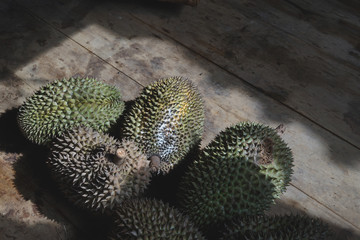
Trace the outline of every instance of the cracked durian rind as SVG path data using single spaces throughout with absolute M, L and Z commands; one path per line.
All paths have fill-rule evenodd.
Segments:
M 48 164 L 56 180 L 67 197 L 78 205 L 94 211 L 103 211 L 111 209 L 118 205 L 127 198 L 136 197 L 143 193 L 150 181 L 151 176 L 149 162 L 144 154 L 139 149 L 134 142 L 127 140 L 120 142 L 105 133 L 100 133 L 90 128 L 85 128 L 81 126 L 66 132 L 56 139 L 52 145 L 51 150 L 51 155 L 49 159 Z M 116 151 L 121 148 L 123 156 L 121 159 L 117 157 Z
M 115 228 L 110 239 L 115 240 L 121 239 L 134 240 L 140 239 L 155 240 L 182 240 L 184 239 L 201 240 L 205 239 L 196 227 L 190 222 L 188 218 L 179 212 L 178 210 L 159 200 L 142 198 L 143 199 L 134 199 L 124 202 L 122 206 L 116 210 Z
M 205 227 L 220 223 L 240 214 L 257 215 L 269 208 L 274 199 L 283 191 L 289 182 L 292 171 L 292 155 L 290 150 L 273 129 L 256 123 L 241 123 L 226 129 L 217 135 L 200 153 L 198 157 L 186 173 L 180 184 L 179 196 L 181 205 L 184 210 L 191 218 L 194 223 Z
M 275 187 L 274 197 L 279 198 L 281 193 L 285 191 L 291 180 L 293 162 L 293 158 L 291 150 L 278 134 L 276 130 L 267 126 L 258 123 L 244 122 L 230 127 L 216 136 L 216 137 L 206 148 L 207 153 L 213 152 L 222 155 L 223 157 L 230 156 L 238 156 L 239 154 L 243 156 L 260 167 L 260 172 L 266 176 Z
M 107 131 L 123 112 L 124 108 L 124 103 L 121 98 L 121 94 L 118 89 L 92 78 L 73 78 L 65 79 L 57 80 L 44 86 L 25 101 L 19 110 L 18 117 L 18 122 L 20 127 L 26 138 L 37 144 L 45 145 L 49 143 L 54 137 L 58 136 L 66 130 L 76 126 L 83 125 L 94 129 L 103 132 Z
M 318 219 L 308 217 L 308 216 L 297 215 L 269 216 L 262 215 L 258 216 L 250 216 L 236 217 L 225 225 L 225 229 L 220 240 L 236 240 L 240 239 L 249 240 L 255 239 L 262 240 L 274 239 L 281 240 L 301 240 L 305 239 L 310 240 L 318 240 L 327 239 L 330 234 L 328 230 L 328 226 Z
M 129 112 L 125 117 L 125 122 L 123 132 L 124 136 L 135 141 L 149 157 L 155 155 L 160 156 L 160 166 L 159 173 L 166 173 L 187 154 L 194 145 L 201 140 L 204 127 L 204 109 L 203 102 L 200 95 L 190 81 L 177 77 L 162 79 L 151 84 L 144 88 L 140 96 L 136 99 L 134 104 Z

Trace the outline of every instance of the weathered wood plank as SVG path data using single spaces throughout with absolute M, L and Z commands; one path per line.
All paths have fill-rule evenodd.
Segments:
M 360 238 L 359 232 L 350 228 L 343 228 L 343 219 L 329 211 L 327 208 L 315 201 L 307 195 L 292 186 L 288 186 L 287 190 L 280 200 L 276 201 L 276 205 L 268 212 L 269 215 L 290 214 L 306 214 L 313 217 L 317 218 L 326 219 L 332 219 L 332 222 L 327 222 L 330 226 L 332 233 L 331 239 L 346 240 L 356 240 Z
M 204 4 L 200 4 L 196 9 L 184 8 L 180 12 L 170 11 L 166 12 L 152 8 L 134 7 L 131 13 L 145 23 L 193 50 L 233 73 L 243 80 L 260 89 L 269 96 L 287 105 L 335 134 L 360 148 L 359 99 L 360 86 L 357 80 L 359 78 L 360 56 L 358 41 L 360 34 L 359 20 L 360 14 L 355 12 L 350 13 L 339 8 L 339 4 L 327 1 L 267 1 L 263 0 L 253 1 L 229 1 L 209 1 Z M 296 4 L 302 6 L 297 8 Z
M 194 81 L 203 95 L 206 104 L 207 114 L 207 134 L 204 139 L 204 144 L 210 141 L 215 133 L 232 124 L 244 120 L 248 120 L 262 122 L 275 127 L 280 123 L 285 123 L 288 129 L 284 137 L 294 151 L 295 161 L 295 171 L 292 183 L 295 188 L 300 189 L 310 197 L 310 202 L 316 201 L 328 211 L 329 215 L 325 214 L 324 218 L 331 222 L 337 219 L 344 227 L 359 231 L 360 225 L 359 204 L 359 187 L 356 183 L 360 180 L 359 169 L 359 159 L 360 153 L 358 149 L 348 144 L 296 113 L 292 111 L 241 81 L 232 74 L 219 68 L 202 57 L 186 49 L 180 44 L 171 40 L 158 31 L 140 24 L 133 14 L 128 14 L 130 6 L 117 3 L 98 4 L 89 12 L 76 14 L 78 9 L 83 9 L 81 3 L 73 1 L 68 5 L 57 6 L 55 12 L 40 2 L 28 6 L 34 12 L 82 45 L 115 66 L 127 75 L 143 85 L 147 84 L 158 78 L 173 75 L 182 75 L 188 77 Z M 309 212 L 317 213 L 313 206 L 308 205 Z M 263 74 L 273 71 L 269 66 Z M 155 17 L 149 12 L 149 21 Z M 73 13 L 71 17 L 65 15 L 65 13 Z M 198 23 L 195 18 L 191 25 Z M 166 12 L 162 11 L 163 15 L 168 16 Z M 81 15 L 81 18 L 72 17 Z M 335 215 L 339 217 L 329 217 Z
M 360 5 L 354 1 L 339 1 L 335 0 L 325 1 L 326 0 L 313 1 L 303 0 L 305 1 L 292 0 L 274 1 L 270 0 L 244 1 L 238 1 L 230 0 L 223 3 L 229 8 L 234 8 L 248 18 L 262 21 L 265 24 L 269 24 L 274 28 L 279 29 L 313 46 L 315 50 L 332 59 L 355 69 L 360 68 L 359 53 L 360 23 Z

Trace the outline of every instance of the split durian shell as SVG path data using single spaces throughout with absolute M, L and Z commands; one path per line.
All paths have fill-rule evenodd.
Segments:
M 174 167 L 190 150 L 195 145 L 200 142 L 204 127 L 204 109 L 203 102 L 200 95 L 190 81 L 179 77 L 170 77 L 172 78 L 162 79 L 144 88 L 141 94 L 136 100 L 129 112 L 125 117 L 125 122 L 123 130 L 124 137 L 134 140 L 149 157 L 154 156 L 159 156 L 160 161 L 158 173 L 166 173 Z
M 236 217 L 225 225 L 225 230 L 219 240 L 237 240 L 241 239 L 248 240 L 269 240 L 273 239 L 280 240 L 319 240 L 326 239 L 330 236 L 330 232 L 328 230 L 328 226 L 318 219 L 312 218 L 307 216 L 297 215 L 273 216 L 259 215 L 261 216 L 248 216 Z
M 229 127 L 217 135 L 213 141 L 204 150 L 204 154 L 217 154 L 224 158 L 228 156 L 236 156 L 240 155 L 244 157 L 255 164 L 260 168 L 260 172 L 274 185 L 276 190 L 273 194 L 273 198 L 279 198 L 281 193 L 285 191 L 291 180 L 293 161 L 293 156 L 291 150 L 280 136 L 277 130 L 268 126 L 262 124 L 249 122 L 243 122 Z
M 276 197 L 283 191 L 290 180 L 292 161 L 292 155 L 290 150 L 273 129 L 256 123 L 241 123 L 226 129 L 220 133 L 202 150 L 197 158 L 186 172 L 179 186 L 179 198 L 180 204 L 185 214 L 189 215 L 194 223 L 204 228 L 219 224 L 240 214 L 257 215 L 261 214 L 270 207 Z
M 18 117 L 18 121 L 20 128 L 27 139 L 37 144 L 45 145 L 49 143 L 54 137 L 58 136 L 66 130 L 81 125 L 93 128 L 98 131 L 105 132 L 114 124 L 124 110 L 124 103 L 121 98 L 121 94 L 118 89 L 92 78 L 64 78 L 50 83 L 43 87 L 26 100 L 19 110 Z
M 151 176 L 149 162 L 144 154 L 140 150 L 135 143 L 129 140 L 124 140 L 120 142 L 112 137 L 104 133 L 100 133 L 92 129 L 80 126 L 66 132 L 56 139 L 52 145 L 51 150 L 51 155 L 49 159 L 48 164 L 55 179 L 67 197 L 76 204 L 84 208 L 96 211 L 103 211 L 111 209 L 118 205 L 127 198 L 136 197 L 142 194 L 145 190 L 150 181 Z
M 115 240 L 123 239 L 132 240 L 144 239 L 149 240 L 169 240 L 167 239 L 176 240 L 203 240 L 205 239 L 196 227 L 190 222 L 188 218 L 179 212 L 178 210 L 159 200 L 142 198 L 143 199 L 135 199 L 124 202 L 121 207 L 116 210 L 115 214 L 116 218 L 115 223 L 115 228 L 110 239 Z

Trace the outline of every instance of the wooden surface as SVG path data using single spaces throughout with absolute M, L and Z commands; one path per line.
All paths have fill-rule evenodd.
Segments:
M 282 136 L 293 150 L 295 165 L 291 185 L 271 211 L 281 213 L 300 212 L 319 217 L 330 224 L 334 232 L 334 239 L 360 239 L 360 82 L 360 5 L 355 1 L 321 0 L 317 1 L 225 0 L 201 1 L 196 8 L 144 1 L 105 1 L 60 0 L 8 1 L 0 3 L 0 151 L 0 239 L 100 239 L 102 231 L 95 218 L 75 208 L 64 200 L 49 177 L 43 162 L 46 157 L 46 150 L 29 144 L 23 139 L 16 126 L 16 108 L 39 87 L 58 78 L 89 75 L 103 80 L 120 88 L 125 101 L 134 99 L 143 87 L 161 77 L 179 75 L 191 79 L 197 86 L 205 101 L 206 111 L 206 120 L 202 146 L 206 145 L 221 129 L 241 121 L 256 121 L 275 127 L 283 122 L 288 130 Z M 88 219 L 95 220 L 92 226 Z

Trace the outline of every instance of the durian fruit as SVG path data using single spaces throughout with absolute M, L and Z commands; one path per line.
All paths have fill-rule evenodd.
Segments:
M 80 126 L 66 132 L 56 139 L 51 148 L 51 153 L 48 163 L 56 181 L 57 181 L 67 197 L 78 205 L 91 210 L 104 212 L 106 210 L 111 209 L 120 204 L 125 199 L 138 196 L 143 193 L 150 181 L 151 176 L 149 162 L 144 154 L 140 150 L 133 141 L 125 140 L 121 142 L 106 134 L 97 132 L 93 129 Z
M 128 114 L 125 115 L 125 122 L 123 130 L 124 137 L 134 140 L 154 163 L 158 160 L 158 166 L 152 166 L 158 169 L 157 173 L 166 173 L 188 153 L 190 149 L 198 143 L 201 139 L 204 127 L 204 109 L 203 102 L 200 95 L 190 81 L 177 77 L 170 77 L 172 78 L 162 79 L 144 88 L 141 94 L 135 101 Z
M 194 223 L 204 228 L 218 224 L 240 214 L 257 215 L 270 207 L 274 200 L 290 181 L 292 162 L 292 155 L 290 150 L 277 134 L 275 129 L 255 123 L 240 123 L 221 132 L 200 153 L 198 157 L 186 172 L 179 186 L 179 200 L 185 214 L 189 215 Z
M 242 239 L 247 240 L 272 240 L 274 239 L 279 240 L 319 240 L 326 239 L 329 235 L 328 226 L 318 219 L 311 218 L 307 216 L 298 215 L 270 216 L 261 215 L 259 216 L 249 216 L 237 217 L 225 225 L 225 229 L 220 240 L 238 240 Z
M 69 128 L 81 125 L 87 126 L 102 132 L 107 131 L 123 112 L 124 108 L 124 103 L 121 98 L 121 94 L 118 89 L 92 78 L 72 78 L 66 79 L 57 80 L 44 86 L 30 97 L 26 101 L 19 109 L 18 118 L 18 123 L 26 138 L 37 144 L 46 145 L 55 137 L 59 135 Z
M 110 239 L 115 240 L 123 239 L 132 240 L 144 239 L 149 240 L 200 240 L 205 239 L 196 227 L 191 223 L 187 217 L 181 214 L 178 210 L 159 200 L 142 198 L 143 199 L 135 199 L 124 202 L 116 211 L 115 228 Z
M 288 184 L 290 183 L 291 179 L 293 163 L 293 158 L 291 150 L 279 135 L 277 129 L 273 129 L 268 126 L 257 123 L 243 122 L 228 128 L 222 132 L 207 146 L 206 151 L 224 156 L 234 156 L 241 155 L 246 157 L 250 161 L 256 164 L 260 168 L 260 172 L 265 175 L 268 180 L 275 186 L 275 193 L 272 195 L 276 198 L 279 198 L 280 194 L 285 191 Z
M 194 223 L 201 228 L 205 229 L 210 226 L 217 225 L 239 214 L 260 214 L 270 206 L 273 199 L 272 195 L 275 191 L 274 186 L 260 171 L 259 167 L 248 161 L 243 156 L 233 157 L 222 157 L 218 155 L 207 156 L 203 153 L 199 160 L 195 161 L 188 171 L 180 183 L 179 189 L 179 200 L 182 211 L 189 216 Z

